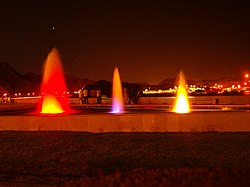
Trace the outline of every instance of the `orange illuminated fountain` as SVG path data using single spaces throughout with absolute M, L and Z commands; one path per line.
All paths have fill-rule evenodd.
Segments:
M 186 83 L 184 75 L 185 74 L 181 71 L 179 74 L 179 84 L 177 92 L 177 95 L 175 100 L 174 109 L 173 107 L 173 112 L 180 113 L 189 113 L 190 111 L 190 107 L 188 99 L 188 96 L 186 88 Z
M 41 114 L 66 114 L 70 112 L 69 101 L 67 94 L 66 84 L 65 81 L 63 69 L 61 62 L 60 57 L 58 50 L 54 48 L 49 54 L 45 63 L 44 66 L 42 83 L 40 91 L 40 96 L 41 96 L 38 102 L 37 112 Z
M 112 98 L 112 109 L 111 113 L 119 114 L 124 112 L 124 108 L 122 92 L 122 88 L 119 72 L 117 66 L 114 70 L 113 77 L 113 81 Z

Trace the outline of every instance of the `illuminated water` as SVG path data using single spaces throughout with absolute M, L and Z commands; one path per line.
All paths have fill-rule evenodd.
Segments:
M 180 113 L 189 113 L 190 111 L 190 107 L 188 99 L 188 96 L 186 88 L 186 83 L 184 73 L 181 71 L 179 74 L 179 84 L 177 92 L 177 96 L 176 97 L 174 106 L 173 111 L 173 112 Z
M 113 113 L 120 114 L 124 112 L 124 108 L 122 92 L 122 88 L 119 72 L 118 68 L 116 67 L 114 70 L 113 76 L 113 80 L 112 97 L 112 108 L 111 113 Z
M 67 90 L 64 75 L 64 73 L 59 53 L 57 49 L 53 48 L 49 54 L 43 68 L 43 78 L 40 91 L 40 95 L 41 97 L 38 102 L 37 111 L 38 113 L 47 114 L 52 114 L 69 113 L 70 111 L 69 100 L 67 94 Z

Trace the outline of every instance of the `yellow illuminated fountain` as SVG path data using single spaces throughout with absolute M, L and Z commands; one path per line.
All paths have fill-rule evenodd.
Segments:
M 112 97 L 112 108 L 111 113 L 120 114 L 124 112 L 124 108 L 122 92 L 122 88 L 119 72 L 118 68 L 117 66 L 114 70 L 113 76 L 113 80 Z
M 178 113 L 189 113 L 190 111 L 190 107 L 188 99 L 188 96 L 186 88 L 186 83 L 184 75 L 185 74 L 181 71 L 179 74 L 179 84 L 177 92 L 177 96 L 176 97 L 174 106 L 173 111 L 173 112 Z

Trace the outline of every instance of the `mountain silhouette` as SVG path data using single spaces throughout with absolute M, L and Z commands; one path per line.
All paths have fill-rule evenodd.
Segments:
M 28 93 L 34 92 L 38 94 L 39 92 L 42 79 L 42 76 L 38 74 L 29 72 L 24 75 L 20 74 L 14 67 L 9 64 L 5 62 L 1 62 L 0 65 L 0 95 L 1 95 L 6 92 L 10 94 L 19 93 L 27 94 Z M 73 91 L 77 91 L 85 85 L 90 84 L 92 84 L 94 81 L 87 79 L 83 79 L 69 75 L 65 75 L 68 91 L 73 92 Z
M 20 92 L 24 93 L 25 92 L 32 92 L 37 91 L 38 87 L 37 83 L 36 83 L 25 78 L 25 76 L 21 75 L 16 69 L 9 64 L 5 62 L 1 62 L 3 63 L 0 63 L 0 86 L 6 89 L 8 93 Z

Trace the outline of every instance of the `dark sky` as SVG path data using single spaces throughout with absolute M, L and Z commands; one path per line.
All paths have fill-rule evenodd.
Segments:
M 111 80 L 114 67 L 118 65 L 122 81 L 137 82 L 148 82 L 154 84 L 161 82 L 164 78 L 175 77 L 182 68 L 188 79 L 214 79 L 222 77 L 238 76 L 250 70 L 250 1 L 230 0 L 202 1 L 134 0 L 101 1 L 93 0 L 69 0 L 61 1 L 43 0 L 39 1 L 15 0 L 0 0 L 0 62 L 8 62 L 23 74 L 29 72 L 41 73 L 43 63 L 52 47 L 57 47 L 61 54 L 65 72 L 83 78 L 88 78 L 94 80 L 106 79 Z

